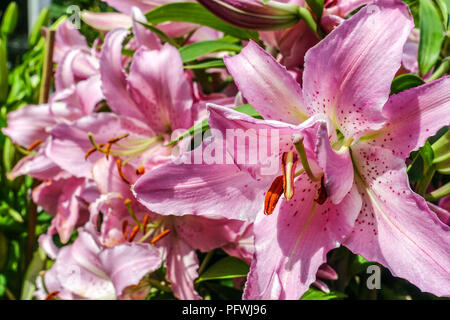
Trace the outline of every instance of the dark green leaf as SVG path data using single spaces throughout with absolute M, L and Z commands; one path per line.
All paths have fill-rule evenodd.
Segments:
M 412 74 L 404 74 L 399 76 L 394 79 L 391 85 L 391 94 L 396 94 L 402 91 L 416 87 L 425 83 L 419 76 Z
M 249 266 L 243 261 L 239 259 L 234 257 L 229 256 L 222 259 L 217 262 L 204 272 L 200 275 L 196 282 L 197 283 L 208 280 L 226 279 L 240 277 L 246 277 L 249 271 Z
M 180 54 L 182 58 L 183 62 L 189 62 L 197 59 L 198 58 L 214 52 L 223 51 L 230 51 L 239 52 L 242 48 L 241 46 L 236 44 L 224 41 L 218 40 L 212 40 L 208 41 L 203 41 L 194 43 L 186 46 L 179 49 Z
M 420 148 L 420 153 L 422 158 L 423 158 L 425 166 L 427 167 L 431 167 L 433 163 L 434 155 L 434 153 L 430 143 L 427 141 L 424 146 Z
M 13 0 L 8 6 L 3 15 L 2 20 L 1 26 L 0 28 L 1 34 L 7 36 L 13 33 L 13 32 L 16 27 L 18 19 L 18 8 L 17 3 Z
M 324 4 L 324 0 L 306 0 L 306 1 L 308 5 L 316 16 L 318 20 L 320 20 L 322 16 Z
M 157 24 L 169 21 L 189 22 L 210 27 L 223 32 L 237 38 L 245 40 L 252 39 L 258 39 L 258 32 L 247 30 L 236 27 L 221 20 L 211 13 L 198 3 L 188 2 L 178 2 L 176 3 L 170 3 L 157 7 L 146 14 L 146 17 L 149 23 Z
M 348 297 L 343 293 L 339 292 L 335 292 L 325 293 L 317 289 L 311 288 L 299 299 L 302 300 L 327 300 L 338 299 L 342 299 Z
M 434 4 L 429 0 L 420 0 L 420 36 L 418 56 L 419 72 L 422 76 L 428 73 L 438 60 L 444 36 L 441 18 Z
M 185 65 L 184 68 L 187 69 L 199 69 L 218 68 L 225 68 L 225 65 L 222 59 L 218 59 L 220 60 L 214 60 L 205 62 L 201 62 L 197 64 Z

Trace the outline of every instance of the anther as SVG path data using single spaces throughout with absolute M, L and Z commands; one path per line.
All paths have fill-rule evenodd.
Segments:
M 122 168 L 122 162 L 120 158 L 119 158 L 116 160 L 117 168 L 119 175 L 125 183 L 130 184 L 130 183 L 123 173 Z
M 294 152 L 290 151 L 288 152 L 284 152 L 282 156 L 283 183 L 284 193 L 286 200 L 290 200 L 294 194 L 294 187 L 295 169 L 297 165 L 298 161 L 298 156 Z
M 96 151 L 97 151 L 97 149 L 95 146 L 93 147 L 86 152 L 85 156 L 85 160 L 87 160 L 90 155 Z M 105 145 L 101 144 L 97 147 L 103 148 L 102 147 Z
M 134 239 L 139 230 L 139 226 L 137 224 L 132 230 L 132 231 L 128 240 L 130 242 L 132 242 Z
M 43 143 L 43 141 L 41 140 L 37 140 L 33 142 L 27 149 L 27 151 L 31 151 L 35 149 L 37 147 Z
M 146 214 L 144 217 L 142 225 L 143 230 L 143 234 L 146 234 L 147 230 L 147 226 L 149 219 L 150 215 L 149 217 L 149 214 Z
M 139 167 L 137 170 L 136 168 L 136 173 L 137 175 L 141 175 L 145 173 L 145 169 L 144 166 Z
M 50 293 L 46 296 L 45 300 L 57 300 L 57 295 L 61 292 L 59 291 L 55 291 Z
M 275 178 L 275 179 L 266 194 L 264 204 L 264 212 L 267 216 L 268 215 L 272 214 L 282 193 L 283 193 L 283 176 L 279 176 Z
M 127 231 L 128 221 L 126 220 L 124 220 L 122 224 L 122 233 L 125 240 L 127 240 Z
M 322 176 L 321 180 L 321 184 L 314 199 L 314 201 L 321 205 L 327 200 L 327 194 L 324 182 L 324 177 Z
M 160 234 L 153 238 L 150 243 L 153 245 L 158 241 L 160 240 L 168 234 L 170 233 L 170 229 L 167 229 L 165 230 Z

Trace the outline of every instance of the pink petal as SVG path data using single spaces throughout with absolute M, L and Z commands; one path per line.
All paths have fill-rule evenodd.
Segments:
M 27 156 L 21 159 L 15 166 L 11 172 L 7 173 L 8 179 L 13 180 L 19 176 L 24 175 L 29 175 L 37 179 L 43 180 L 56 178 L 59 176 L 65 176 L 67 175 L 56 163 L 46 156 L 44 147 L 42 147 L 36 155 Z
M 124 14 L 113 12 L 98 12 L 82 11 L 81 16 L 82 20 L 91 27 L 97 30 L 102 31 L 110 31 L 114 29 L 122 28 L 129 29 L 132 25 L 132 20 L 130 16 Z
M 450 263 L 450 227 L 442 223 L 434 212 L 430 211 L 425 200 L 410 190 L 404 159 L 394 157 L 389 150 L 367 145 L 358 145 L 352 148 L 353 157 L 361 177 L 357 182 L 358 188 L 363 198 L 363 206 L 351 235 L 346 241 L 345 245 L 355 253 L 360 254 L 368 260 L 378 262 L 387 267 L 394 276 L 405 278 L 423 291 L 430 292 L 439 296 L 450 296 L 450 273 L 448 267 Z
M 53 56 L 53 61 L 59 64 L 61 60 L 68 50 L 81 49 L 87 49 L 88 47 L 85 38 L 69 20 L 66 20 L 58 26 L 55 36 L 55 42 Z
M 128 133 L 130 139 L 145 139 L 153 136 L 153 132 L 144 124 L 134 118 L 120 117 L 111 113 L 95 113 L 75 121 L 70 124 L 62 123 L 51 130 L 52 138 L 47 148 L 46 153 L 60 167 L 78 177 L 92 177 L 92 167 L 95 162 L 106 155 L 99 152 L 95 152 L 85 161 L 85 153 L 93 147 L 88 137 L 88 132 L 92 133 L 97 144 L 104 144 L 110 139 Z
M 166 261 L 167 278 L 171 284 L 173 294 L 178 298 L 184 300 L 198 300 L 203 298 L 194 290 L 194 281 L 198 276 L 197 270 L 199 266 L 198 263 L 198 259 L 195 250 L 192 248 L 185 242 L 175 236 L 171 236 Z
M 166 0 L 168 1 L 162 0 L 105 0 L 106 3 L 112 7 L 119 11 L 127 14 L 130 15 L 132 14 L 132 7 L 135 6 L 145 13 L 157 6 L 166 3 L 170 1 Z
M 413 22 L 408 7 L 401 1 L 391 1 L 383 0 L 362 9 L 356 14 L 341 24 L 322 41 L 308 52 L 305 59 L 305 70 L 303 74 L 303 83 L 304 99 L 309 114 L 325 113 L 334 119 L 340 131 L 347 137 L 357 138 L 370 132 L 381 128 L 384 121 L 381 112 L 382 107 L 389 97 L 391 82 L 400 65 L 403 46 L 413 26 Z
M 176 230 L 176 234 L 193 248 L 201 250 L 205 252 L 221 247 L 233 241 L 237 238 L 239 231 L 241 231 L 244 222 L 238 220 L 218 219 L 212 219 L 199 216 L 185 215 L 174 219 L 174 225 Z
M 113 111 L 121 115 L 129 116 L 142 119 L 142 114 L 138 107 L 128 93 L 127 88 L 126 73 L 122 65 L 122 43 L 128 34 L 128 31 L 124 29 L 118 29 L 110 32 L 107 34 L 102 50 L 100 60 L 100 70 L 103 93 L 108 104 Z
M 369 143 L 384 148 L 391 150 L 393 154 L 405 159 L 409 156 L 410 152 L 417 149 L 425 144 L 426 139 L 435 134 L 439 129 L 450 124 L 450 76 L 446 76 L 430 83 L 404 91 L 390 97 L 383 109 L 383 113 L 388 120 L 384 129 L 379 132 Z
M 141 279 L 147 274 L 154 271 L 159 268 L 162 263 L 159 250 L 149 244 L 133 243 L 128 243 L 104 250 L 99 254 L 99 258 L 103 266 L 103 270 L 108 274 L 114 285 L 116 296 L 120 296 L 125 288 L 129 286 L 138 284 Z
M 303 174 L 295 182 L 296 191 L 293 198 L 289 201 L 282 200 L 273 214 L 268 216 L 259 213 L 254 224 L 255 246 L 255 255 L 250 270 L 244 294 L 244 299 L 299 299 L 302 295 L 316 279 L 317 270 L 326 260 L 326 255 L 328 251 L 337 247 L 351 231 L 361 206 L 361 199 L 354 187 L 339 205 L 335 205 L 328 201 L 321 205 L 314 203 L 314 198 L 319 184 L 313 183 Z
M 142 48 L 135 53 L 128 78 L 129 91 L 141 113 L 141 117 L 157 132 L 162 133 L 179 128 L 188 129 L 193 125 L 192 114 L 191 108 L 193 103 L 191 93 L 190 86 L 184 74 L 183 65 L 180 54 L 176 48 L 167 44 L 160 50 L 149 50 Z M 147 61 L 152 61 L 151 65 Z
M 271 55 L 266 52 L 254 42 L 250 41 L 248 45 L 237 55 L 233 57 L 225 57 L 224 60 L 228 70 L 233 77 L 237 86 L 249 103 L 266 119 L 277 120 L 293 124 L 299 124 L 307 118 L 305 110 L 303 106 L 302 92 L 300 86 L 291 75 L 287 72 L 285 67 L 281 66 Z
M 139 22 L 143 23 L 147 23 L 145 16 L 137 7 L 132 8 L 133 24 L 133 31 L 136 39 L 139 46 L 145 46 L 149 49 L 154 49 L 158 50 L 161 49 L 161 42 L 159 38 L 150 30 L 140 24 Z

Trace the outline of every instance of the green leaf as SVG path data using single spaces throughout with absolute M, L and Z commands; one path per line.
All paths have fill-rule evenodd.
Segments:
M 448 130 L 445 134 L 440 137 L 437 141 L 432 144 L 432 147 L 434 155 L 433 163 L 438 163 L 450 159 L 450 130 Z
M 178 2 L 176 3 L 170 3 L 157 7 L 146 14 L 147 21 L 153 24 L 157 24 L 169 21 L 188 22 L 210 27 L 223 32 L 232 36 L 243 40 L 254 39 L 254 40 L 258 39 L 258 33 L 256 32 L 236 27 L 218 18 L 203 7 L 200 4 L 191 2 Z
M 450 175 L 450 158 L 447 159 L 447 160 L 440 162 L 435 165 L 437 171 L 442 174 L 449 175 Z
M 35 291 L 36 287 L 35 283 L 38 276 L 40 272 L 43 268 L 46 260 L 46 254 L 42 248 L 38 248 L 34 255 L 32 260 L 26 272 L 22 288 L 21 300 L 31 300 Z
M 422 76 L 428 73 L 438 60 L 444 36 L 441 18 L 434 4 L 429 0 L 420 0 L 420 37 L 418 55 L 419 72 Z
M 311 288 L 309 290 L 305 292 L 303 296 L 299 299 L 302 300 L 325 300 L 342 299 L 347 297 L 347 295 L 343 293 L 333 291 L 329 293 L 325 293 L 317 289 Z
M 194 43 L 186 46 L 179 49 L 180 54 L 182 58 L 183 62 L 189 62 L 195 60 L 200 57 L 214 52 L 225 51 L 230 51 L 239 52 L 242 48 L 241 46 L 236 44 L 224 41 L 218 40 L 212 40 L 208 41 L 203 41 Z
M 420 3 L 419 5 L 420 0 L 403 0 L 409 7 L 414 19 L 415 26 L 419 26 L 420 22 L 420 17 L 419 13 L 420 9 Z
M 450 0 L 436 0 L 436 3 L 441 13 L 444 26 L 445 30 L 449 31 L 450 21 Z
M 6 276 L 4 274 L 0 274 L 0 297 L 1 297 L 5 294 L 7 282 Z
M 44 8 L 40 13 L 40 14 L 36 21 L 30 34 L 29 41 L 29 45 L 32 47 L 36 45 L 38 41 L 41 37 L 41 29 L 42 27 L 47 25 L 49 21 L 50 17 L 50 12 L 48 8 Z
M 169 43 L 174 46 L 178 48 L 178 44 L 171 38 L 168 35 L 158 28 L 154 26 L 144 23 L 138 21 L 140 24 L 154 33 L 163 41 Z
M 408 177 L 410 182 L 416 182 L 423 178 L 424 177 L 423 173 L 424 167 L 424 163 L 419 151 L 418 151 L 411 153 L 413 160 L 409 166 L 408 165 L 407 171 Z
M 209 280 L 226 279 L 234 278 L 239 277 L 246 277 L 249 271 L 249 266 L 244 261 L 234 257 L 229 256 L 220 260 L 213 265 L 199 276 L 199 277 L 196 281 L 196 283 Z
M 394 79 L 391 85 L 391 95 L 396 94 L 402 91 L 416 87 L 425 83 L 420 77 L 414 74 L 404 74 L 399 76 Z
M 13 144 L 9 138 L 6 138 L 3 147 L 3 163 L 6 173 L 10 172 L 12 170 L 14 163 L 15 153 L 15 149 Z
M 218 59 L 220 60 L 213 60 L 211 61 L 203 62 L 196 64 L 185 65 L 184 68 L 187 69 L 199 69 L 218 68 L 225 68 L 225 65 L 222 59 Z
M 206 131 L 210 128 L 208 122 L 208 120 L 204 120 L 200 123 L 198 123 L 189 129 L 179 137 L 169 142 L 168 145 L 169 146 L 173 145 L 182 140 L 196 134 L 202 133 Z M 249 104 L 244 104 L 233 109 L 251 116 L 252 117 L 260 119 L 263 119 L 255 109 Z
M 2 22 L 1 24 L 0 31 L 2 35 L 8 36 L 13 33 L 13 32 L 16 27 L 18 19 L 18 8 L 17 3 L 13 1 L 8 6 L 2 18 Z
M 322 16 L 324 4 L 324 0 L 306 0 L 306 1 L 308 5 L 316 16 L 318 20 L 320 20 Z
M 424 163 L 426 167 L 430 167 L 433 165 L 434 153 L 430 143 L 427 140 L 424 146 L 420 148 L 420 153 L 424 161 Z
M 3 104 L 7 98 L 8 94 L 9 85 L 8 80 L 8 76 L 9 72 L 7 62 L 7 51 L 6 44 L 4 40 L 0 38 L 0 104 Z
M 24 221 L 22 217 L 19 212 L 12 208 L 11 208 L 4 200 L 0 206 L 0 214 L 3 215 L 6 213 L 7 214 L 15 221 L 19 223 L 23 223 Z

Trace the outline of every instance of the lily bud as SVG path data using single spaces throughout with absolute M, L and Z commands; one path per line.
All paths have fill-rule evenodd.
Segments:
M 202 5 L 218 17 L 236 26 L 248 29 L 265 30 L 277 30 L 287 28 L 294 25 L 299 21 L 298 6 L 292 5 L 270 0 L 269 1 L 257 0 L 198 0 Z

